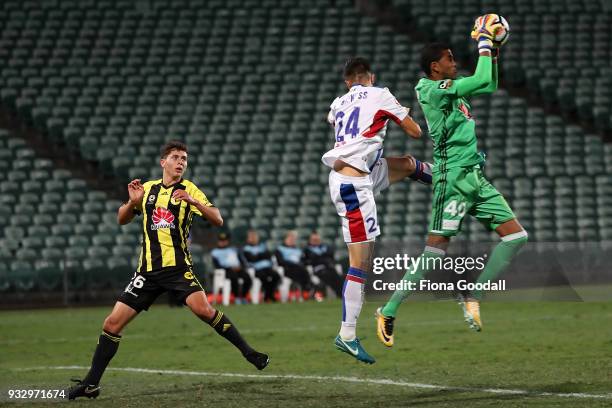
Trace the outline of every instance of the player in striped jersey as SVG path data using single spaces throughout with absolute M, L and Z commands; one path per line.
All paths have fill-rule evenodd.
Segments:
M 346 276 L 342 292 L 343 312 L 340 332 L 335 339 L 335 346 L 340 350 L 365 363 L 371 364 L 376 361 L 364 349 L 356 335 L 356 323 L 362 307 L 364 286 L 367 273 L 371 270 L 375 236 L 380 234 L 374 196 L 392 184 L 408 177 L 431 185 L 431 166 L 410 156 L 382 158 L 383 146 L 387 123 L 391 120 L 396 123 L 412 138 L 421 138 L 421 128 L 409 115 L 409 109 L 402 106 L 387 88 L 374 87 L 374 77 L 367 59 L 358 57 L 347 60 L 343 73 L 348 92 L 331 103 L 328 120 L 335 130 L 335 144 L 333 149 L 324 154 L 321 161 L 331 168 L 329 184 L 331 198 L 341 219 L 344 238 L 348 246 L 350 266 Z
M 247 360 L 260 370 L 267 366 L 269 359 L 267 355 L 256 351 L 244 340 L 234 325 L 223 312 L 215 310 L 208 302 L 203 288 L 192 270 L 192 261 L 187 242 L 193 215 L 202 216 L 216 226 L 223 225 L 223 220 L 218 209 L 212 205 L 203 192 L 192 182 L 183 178 L 187 165 L 187 145 L 177 141 L 171 141 L 162 147 L 160 164 L 163 170 L 163 178 L 141 184 L 140 180 L 134 180 L 128 184 L 129 201 L 118 209 L 118 223 L 122 225 L 129 223 L 137 215 L 142 215 L 142 247 L 138 268 L 125 290 L 119 297 L 110 315 L 105 319 L 89 372 L 87 377 L 69 390 L 69 399 L 80 397 L 96 398 L 100 392 L 99 382 L 107 366 L 117 351 L 123 328 L 140 312 L 148 309 L 158 296 L 167 291 L 171 292 L 191 309 L 194 314 L 215 329 L 217 333 L 235 345 Z

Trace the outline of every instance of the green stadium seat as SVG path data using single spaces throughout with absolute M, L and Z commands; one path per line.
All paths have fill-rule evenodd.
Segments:
M 15 260 L 10 263 L 10 268 L 8 276 L 11 286 L 15 288 L 19 292 L 28 292 L 33 290 L 36 285 L 36 273 L 31 262 L 24 260 Z
M 27 228 L 27 235 L 31 237 L 44 237 L 50 234 L 50 229 L 44 226 L 40 226 L 32 225 Z
M 23 192 L 28 192 L 40 195 L 43 191 L 43 185 L 40 181 L 30 180 L 22 183 L 21 187 Z
M 80 214 L 79 219 L 80 223 L 85 224 L 97 225 L 100 221 L 100 217 L 98 214 L 92 213 L 84 213 Z M 76 220 L 73 222 L 76 223 Z
M 91 239 L 93 245 L 99 247 L 103 247 L 109 249 L 113 246 L 115 241 L 112 235 L 108 234 L 97 234 L 99 235 L 94 235 Z
M 110 255 L 111 253 L 109 249 L 105 247 L 98 247 L 95 246 L 87 248 L 87 252 L 88 256 L 92 259 L 107 259 Z
M 47 180 L 45 183 L 45 188 L 46 192 L 55 192 L 61 194 L 65 193 L 65 187 L 63 182 L 58 180 Z
M 37 284 L 42 290 L 53 291 L 58 289 L 61 287 L 63 279 L 63 271 L 59 268 L 59 263 L 48 259 L 35 261 L 34 265 L 37 277 Z
M 102 234 L 108 234 L 112 235 L 120 233 L 120 226 L 116 223 L 112 224 L 106 223 L 102 223 L 98 225 L 97 233 Z M 115 216 L 114 213 L 113 216 Z
M 47 236 L 44 241 L 47 248 L 58 248 L 62 249 L 66 246 L 67 242 L 65 238 L 61 236 Z
M 1 182 L 0 183 L 0 192 L 7 195 L 14 195 L 12 196 L 19 194 L 19 193 L 21 189 L 19 185 L 11 181 L 3 181 Z
M 11 289 L 11 285 L 9 267 L 8 263 L 4 260 L 0 259 L 0 292 L 6 292 Z
M 45 246 L 45 242 L 42 237 L 38 236 L 32 236 L 24 238 L 21 242 L 23 248 L 31 249 L 37 251 L 41 249 Z
M 121 257 L 129 260 L 133 258 L 137 254 L 140 249 L 135 245 L 116 245 L 112 247 L 112 253 L 114 257 Z
M 50 227 L 51 231 L 51 233 L 55 236 L 66 238 L 72 234 L 73 233 L 73 229 L 72 225 L 67 225 L 60 224 L 56 225 L 53 225 Z
M 128 247 L 134 247 L 140 243 L 139 239 L 134 235 L 128 234 L 121 234 L 115 236 L 115 241 L 117 245 Z
M 26 228 L 30 225 L 31 225 L 31 216 L 23 214 L 16 214 L 11 217 L 10 224 L 12 226 Z M 31 214 L 35 211 L 30 211 Z
M 57 214 L 60 210 L 59 205 L 55 203 L 43 203 L 38 206 L 38 211 L 36 212 L 43 214 L 49 214 L 53 215 Z
M 78 224 L 74 225 L 74 233 L 78 235 L 91 236 L 96 233 L 95 227 L 91 224 L 83 223 Z

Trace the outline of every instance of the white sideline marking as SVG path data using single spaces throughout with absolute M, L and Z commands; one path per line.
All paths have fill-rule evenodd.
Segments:
M 232 373 L 221 373 L 197 371 L 169 370 L 126 367 L 122 368 L 115 368 L 111 367 L 106 370 L 115 371 L 154 374 L 179 375 L 192 376 L 205 376 L 239 378 L 262 379 L 283 379 L 344 382 L 355 383 L 381 385 L 390 385 L 410 388 L 470 392 L 478 392 L 505 395 L 521 395 L 538 397 L 545 396 L 572 398 L 612 399 L 612 393 L 602 394 L 576 393 L 561 393 L 534 391 L 515 389 L 481 388 L 440 385 L 399 381 L 387 379 L 364 378 L 341 376 L 328 376 L 308 375 L 286 374 L 254 374 Z M 71 366 L 46 366 L 15 369 L 17 371 L 46 370 L 46 369 L 59 370 L 72 370 L 81 369 L 86 370 L 90 367 L 73 365 Z

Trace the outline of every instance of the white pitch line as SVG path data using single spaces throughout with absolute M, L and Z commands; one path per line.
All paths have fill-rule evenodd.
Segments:
M 534 391 L 515 389 L 482 388 L 441 385 L 400 381 L 386 379 L 364 378 L 341 376 L 329 376 L 286 374 L 254 374 L 232 373 L 221 373 L 197 371 L 170 370 L 127 367 L 119 368 L 111 368 L 106 369 L 112 371 L 154 374 L 196 376 L 226 377 L 233 378 L 266 379 L 287 379 L 311 381 L 330 381 L 356 383 L 378 385 L 388 385 L 420 389 L 427 389 L 468 392 L 477 392 L 504 395 L 522 395 L 536 397 L 545 397 L 547 396 L 569 398 L 604 399 L 612 399 L 612 393 L 602 394 L 578 393 L 561 393 Z M 49 369 L 56 370 L 64 370 L 89 369 L 89 367 L 72 365 L 74 366 L 51 366 L 35 367 L 15 369 L 15 371 L 20 371 L 43 370 Z

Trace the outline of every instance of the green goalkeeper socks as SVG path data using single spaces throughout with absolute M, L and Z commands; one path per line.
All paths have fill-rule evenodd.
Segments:
M 484 270 L 478 278 L 477 283 L 483 283 L 494 280 L 508 267 L 512 259 L 526 242 L 528 239 L 527 231 L 523 231 L 518 233 L 512 234 L 502 237 L 502 241 L 496 245 L 489 258 Z M 475 298 L 479 300 L 482 298 L 482 290 L 474 290 L 471 295 Z
M 426 247 L 424 251 L 418 259 L 419 259 L 418 265 L 413 265 L 406 273 L 402 279 L 402 281 L 409 282 L 418 282 L 427 272 L 436 267 L 436 259 L 442 259 L 445 253 L 443 250 L 433 247 Z M 403 300 L 409 295 L 410 291 L 407 288 L 403 290 L 397 289 L 382 310 L 382 314 L 387 317 L 395 317 L 398 309 Z

